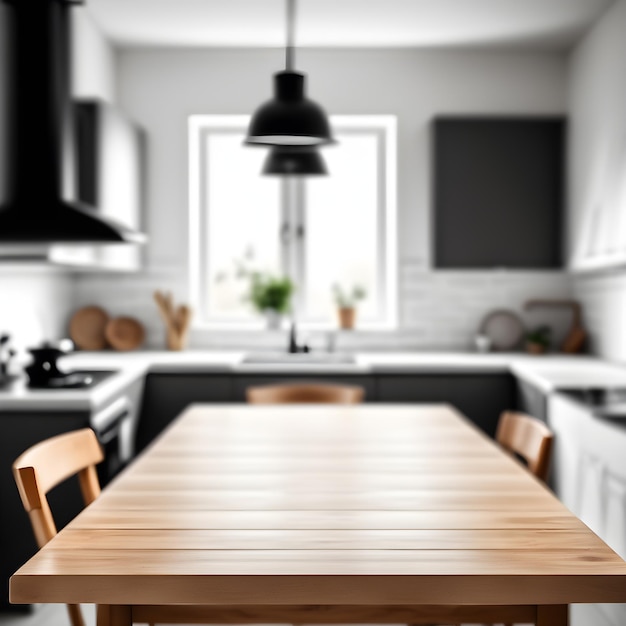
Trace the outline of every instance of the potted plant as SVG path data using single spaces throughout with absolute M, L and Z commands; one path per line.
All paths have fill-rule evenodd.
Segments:
M 277 329 L 281 327 L 282 317 L 290 310 L 291 297 L 294 290 L 294 286 L 291 280 L 286 277 L 276 277 L 269 274 L 258 272 L 253 272 L 249 275 L 250 281 L 250 288 L 247 296 L 249 300 L 257 310 L 265 315 L 267 320 L 268 329 Z
M 291 297 L 295 289 L 294 285 L 288 277 L 278 277 L 269 273 L 253 268 L 255 256 L 253 248 L 249 247 L 241 258 L 234 259 L 234 271 L 221 271 L 216 273 L 214 280 L 218 283 L 231 279 L 237 281 L 247 281 L 248 287 L 242 299 L 247 302 L 251 303 L 254 308 L 265 316 L 268 329 L 279 329 L 284 315 L 289 312 L 291 305 Z
M 526 349 L 529 354 L 542 354 L 546 352 L 550 345 L 551 341 L 551 329 L 547 326 L 540 326 L 526 334 Z
M 356 318 L 356 307 L 357 303 L 366 297 L 366 291 L 362 286 L 356 285 L 350 291 L 344 290 L 340 285 L 336 284 L 333 287 L 333 294 L 338 310 L 339 327 L 342 329 L 354 329 Z

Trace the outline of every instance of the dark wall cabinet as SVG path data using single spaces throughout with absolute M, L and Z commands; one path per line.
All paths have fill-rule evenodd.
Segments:
M 208 374 L 149 374 L 145 385 L 143 406 L 137 436 L 137 450 L 141 451 L 156 437 L 191 403 L 245 402 L 247 388 L 251 386 L 301 382 L 320 382 L 359 385 L 365 388 L 366 402 L 409 403 L 416 402 L 449 403 L 455 406 L 488 434 L 493 437 L 500 412 L 515 407 L 515 383 L 513 377 L 507 374 L 413 374 L 317 376 L 291 375 L 221 375 Z
M 563 210 L 565 122 L 561 117 L 543 117 L 447 118 L 435 119 L 433 138 L 434 187 L 433 191 L 434 265 L 438 268 L 557 268 L 562 266 L 562 216 Z

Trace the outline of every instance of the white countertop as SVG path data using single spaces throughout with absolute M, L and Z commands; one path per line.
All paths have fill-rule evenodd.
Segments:
M 92 389 L 48 390 L 33 390 L 28 388 L 24 380 L 20 380 L 10 387 L 0 391 L 0 410 L 90 410 L 99 406 L 127 386 L 149 372 L 193 373 L 208 372 L 263 374 L 305 373 L 309 374 L 427 373 L 486 373 L 509 372 L 537 386 L 546 393 L 561 388 L 592 387 L 626 387 L 626 365 L 611 364 L 593 357 L 556 355 L 534 356 L 518 353 L 497 353 L 483 354 L 454 352 L 356 353 L 354 364 L 303 364 L 271 365 L 242 363 L 246 353 L 191 350 L 181 352 L 149 351 L 127 353 L 105 352 L 77 352 L 59 361 L 61 368 L 67 370 L 95 369 L 100 370 L 114 369 L 119 372 Z

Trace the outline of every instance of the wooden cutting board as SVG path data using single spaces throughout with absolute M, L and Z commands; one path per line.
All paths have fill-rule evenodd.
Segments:
M 134 318 L 128 317 L 119 317 L 109 321 L 105 330 L 106 339 L 112 348 L 119 351 L 127 351 L 139 348 L 143 343 L 145 339 L 145 328 L 139 321 Z
M 77 347 L 84 350 L 104 350 L 107 346 L 107 340 L 105 334 L 106 327 L 110 320 L 108 313 L 100 307 L 96 306 L 89 306 L 78 309 L 73 315 L 69 324 L 69 331 L 70 337 Z

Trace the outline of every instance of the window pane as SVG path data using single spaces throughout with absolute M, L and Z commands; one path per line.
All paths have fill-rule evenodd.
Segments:
M 326 177 L 306 180 L 305 216 L 306 237 L 304 306 L 307 318 L 318 320 L 335 319 L 335 306 L 332 294 L 332 284 L 337 283 L 345 290 L 351 291 L 354 286 L 362 286 L 367 292 L 367 298 L 359 304 L 359 321 L 373 321 L 380 318 L 383 312 L 379 310 L 379 268 L 383 271 L 383 261 L 379 243 L 382 228 L 379 224 L 379 136 L 373 132 L 338 133 L 339 145 L 323 151 L 330 174 Z
M 222 131 L 212 131 L 206 135 L 206 205 L 204 209 L 206 234 L 203 240 L 207 243 L 203 255 L 209 271 L 205 274 L 206 280 L 208 317 L 217 318 L 240 319 L 252 318 L 254 314 L 244 299 L 248 282 L 237 275 L 236 264 L 243 260 L 248 267 L 276 274 L 280 274 L 280 249 L 279 234 L 280 212 L 280 191 L 278 179 L 260 175 L 266 150 L 242 146 L 244 130 L 240 132 Z

